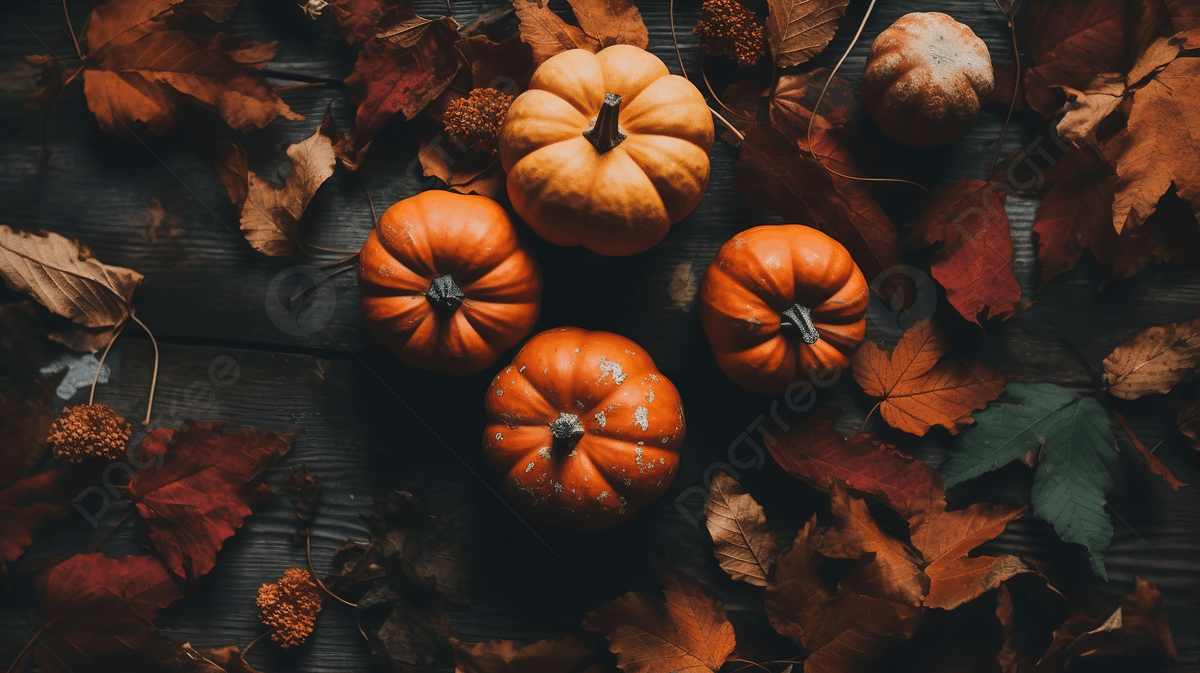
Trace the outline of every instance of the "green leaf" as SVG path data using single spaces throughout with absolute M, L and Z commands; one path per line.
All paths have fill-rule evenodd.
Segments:
M 959 449 L 942 468 L 947 488 L 1023 458 L 1043 445 L 1046 453 L 1036 467 L 1031 497 L 1035 514 L 1053 525 L 1058 535 L 1065 541 L 1084 545 L 1089 551 L 1093 569 L 1102 578 L 1107 579 L 1102 557 L 1113 537 L 1113 527 L 1102 502 L 1113 485 L 1111 469 L 1116 461 L 1115 440 L 1110 429 L 1107 414 L 1095 399 L 1078 397 L 1071 390 L 1052 384 L 1013 383 L 1008 386 L 1007 396 L 1017 402 L 994 404 L 984 411 L 974 414 L 978 424 L 962 435 Z

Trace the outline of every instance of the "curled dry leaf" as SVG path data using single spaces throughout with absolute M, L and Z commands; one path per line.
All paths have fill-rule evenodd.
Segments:
M 735 655 L 736 641 L 733 628 L 727 619 L 722 603 L 708 594 L 696 581 L 674 569 L 668 569 L 663 577 L 664 601 L 639 592 L 630 592 L 587 615 L 583 623 L 584 628 L 603 634 L 610 641 L 609 649 L 617 655 L 618 666 L 627 673 L 664 673 L 682 671 L 716 671 Z
M 973 422 L 972 413 L 1003 392 L 1006 380 L 1002 374 L 977 363 L 971 369 L 965 366 L 956 358 L 942 358 L 950 350 L 930 321 L 926 318 L 907 330 L 891 353 L 885 352 L 872 342 L 866 342 L 855 355 L 851 364 L 854 378 L 868 395 L 883 398 L 879 404 L 880 414 L 890 426 L 908 433 L 922 436 L 937 424 L 955 434 Z
M 837 29 L 837 23 L 844 14 L 849 0 L 768 0 L 769 8 L 766 25 L 766 35 L 776 67 L 788 67 L 804 63 L 822 51 L 832 39 Z
M 766 586 L 768 576 L 778 551 L 773 527 L 768 525 L 763 509 L 743 487 L 723 470 L 717 470 L 713 475 L 709 496 L 705 505 L 706 525 L 714 543 L 714 553 L 720 565 L 732 578 L 758 586 Z
M 813 541 L 813 549 L 826 557 L 853 560 L 865 559 L 867 562 L 854 568 L 843 580 L 846 587 L 855 592 L 910 606 L 920 606 L 930 587 L 930 579 L 919 569 L 922 562 L 920 554 L 903 542 L 885 533 L 874 520 L 862 498 L 848 492 L 844 483 L 836 482 L 831 495 L 833 524 L 817 533 Z
M 129 485 L 129 493 L 147 529 L 149 538 L 169 569 L 180 577 L 194 579 L 205 575 L 214 567 L 217 554 L 226 539 L 233 535 L 251 513 L 251 505 L 274 494 L 273 490 L 261 482 L 262 474 L 291 449 L 292 443 L 303 431 L 280 434 L 258 429 L 246 429 L 229 435 L 222 431 L 227 423 L 199 423 L 189 420 L 179 429 L 162 428 L 150 431 L 142 441 L 141 467 Z
M 1200 318 L 1188 321 L 1149 328 L 1138 333 L 1116 348 L 1104 361 L 1104 377 L 1111 394 L 1124 399 L 1136 399 L 1148 394 L 1169 392 L 1177 384 L 1193 375 L 1200 360 Z
M 1053 633 L 1053 641 L 1039 662 L 1039 671 L 1073 670 L 1071 666 L 1082 667 L 1085 663 L 1138 661 L 1147 666 L 1166 663 L 1177 658 L 1177 653 L 1162 604 L 1162 594 L 1149 582 L 1136 577 L 1134 591 L 1126 596 L 1114 611 L 1096 618 L 1080 613 L 1071 616 Z
M 511 0 L 520 21 L 521 38 L 533 49 L 533 62 L 536 67 L 559 52 L 578 48 L 594 52 L 616 44 L 627 44 L 644 49 L 648 46 L 649 35 L 640 13 L 631 0 L 568 0 L 579 26 L 569 24 L 551 10 L 546 0 Z
M 945 245 L 937 251 L 931 271 L 934 278 L 946 289 L 947 299 L 966 320 L 979 324 L 981 313 L 987 318 L 1009 319 L 1017 311 L 1021 292 L 1013 271 L 1013 251 L 1008 218 L 1004 205 L 1006 192 L 990 182 L 963 179 L 954 188 L 933 190 L 927 199 L 914 226 L 913 242 L 924 247 L 940 241 Z
M 1160 461 L 1151 450 L 1146 447 L 1135 434 L 1122 414 L 1114 410 L 1112 413 L 1136 449 L 1147 463 L 1152 472 L 1161 477 L 1173 490 L 1177 491 L 1188 484 L 1178 480 L 1165 464 Z
M 768 585 L 765 609 L 771 624 L 778 632 L 813 652 L 805 663 L 805 671 L 845 672 L 867 670 L 892 647 L 914 633 L 922 613 L 920 608 L 854 593 L 841 584 L 833 594 L 824 585 L 818 566 L 821 560 L 815 550 L 817 530 L 815 515 L 799 532 L 793 544 L 779 555 L 777 564 Z
M 228 19 L 236 2 L 225 0 L 214 2 L 180 2 L 176 0 L 110 0 L 94 9 L 87 24 L 88 66 L 83 73 L 86 99 L 101 128 L 110 133 L 128 133 L 134 123 L 142 123 L 153 133 L 163 135 L 181 119 L 180 103 L 188 100 L 214 112 L 233 128 L 244 132 L 262 128 L 278 116 L 297 121 L 303 117 L 293 112 L 276 94 L 258 69 L 274 56 L 275 43 L 264 44 L 231 37 L 224 34 L 202 35 L 182 30 L 190 16 L 201 12 L 218 23 Z
M 1086 91 L 1081 91 L 1065 86 L 1060 87 L 1068 97 L 1063 109 L 1064 114 L 1057 125 L 1057 131 L 1060 137 L 1081 147 L 1092 145 L 1096 145 L 1096 127 L 1115 110 L 1122 100 L 1125 92 L 1124 77 L 1113 73 L 1104 73 L 1096 76 L 1089 85 Z
M 90 249 L 78 241 L 48 232 L 31 233 L 0 225 L 0 271 L 9 287 L 16 291 L 29 293 L 35 300 L 51 311 L 87 328 L 109 327 L 122 323 L 132 312 L 132 296 L 145 277 L 129 269 L 101 263 Z
M 40 574 L 35 582 L 42 614 L 46 620 L 34 644 L 33 657 L 44 672 L 51 673 L 69 673 L 73 671 L 94 670 L 95 662 L 104 661 L 117 670 L 134 658 L 138 650 L 158 640 L 154 619 L 159 611 L 183 596 L 172 576 L 158 559 L 152 556 L 128 556 L 121 558 L 109 558 L 97 552 L 73 556 Z
M 508 640 L 491 640 L 478 643 L 470 647 L 455 642 L 455 673 L 600 673 L 602 669 L 595 661 L 597 652 L 587 639 L 576 635 L 556 640 L 543 640 L 522 646 Z

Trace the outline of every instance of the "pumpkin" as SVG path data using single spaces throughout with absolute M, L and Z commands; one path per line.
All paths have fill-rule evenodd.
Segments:
M 862 79 L 863 101 L 881 130 L 891 139 L 914 148 L 926 148 L 944 144 L 961 137 L 976 123 L 982 99 L 993 89 L 993 72 L 988 48 L 968 27 L 941 13 L 908 13 L 883 31 L 872 44 Z
M 530 339 L 512 362 L 495 377 L 487 393 L 485 405 L 487 421 L 483 441 L 487 459 L 502 482 L 505 495 L 518 510 L 534 520 L 580 530 L 600 530 L 620 523 L 660 496 L 669 487 L 677 471 L 685 427 L 681 398 L 671 382 L 658 372 L 650 356 L 634 342 L 615 334 L 571 327 L 547 330 Z
M 843 370 L 865 336 L 865 313 L 869 298 L 867 282 L 845 248 L 826 234 L 804 225 L 763 225 L 740 233 L 725 244 L 708 268 L 700 286 L 699 311 L 701 323 L 720 368 L 738 384 L 754 392 L 773 395 L 784 393 L 794 381 L 807 381 L 816 377 L 827 381 L 830 372 Z
M 531 332 L 539 314 L 543 280 L 536 258 L 521 245 L 511 219 L 502 207 L 486 197 L 439 191 L 428 191 L 396 203 L 385 212 L 361 249 L 358 268 L 362 313 L 369 332 L 399 360 L 412 367 L 454 374 L 471 374 L 487 367 Z
M 686 79 L 670 74 L 659 58 L 630 45 L 615 45 L 594 53 L 578 49 L 562 52 L 545 61 L 534 74 L 529 86 L 508 109 L 499 139 L 499 155 L 507 177 L 507 190 L 514 209 L 540 237 L 560 246 L 581 245 L 602 255 L 621 256 L 645 251 L 663 239 L 671 226 L 696 208 L 708 182 L 710 168 L 708 154 L 715 138 L 711 113 L 701 93 Z

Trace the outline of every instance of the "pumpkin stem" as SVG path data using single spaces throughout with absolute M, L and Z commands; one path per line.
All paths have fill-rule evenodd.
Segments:
M 790 331 L 796 331 L 804 342 L 810 345 L 814 344 L 819 340 L 820 336 L 811 318 L 811 312 L 809 308 L 797 303 L 782 313 L 781 328 Z
M 433 280 L 425 295 L 427 299 L 437 310 L 446 314 L 452 314 L 463 302 L 465 295 L 453 279 L 449 273 Z
M 627 135 L 619 126 L 619 113 L 622 101 L 622 96 L 611 93 L 606 93 L 604 102 L 596 118 L 583 132 L 583 136 L 593 144 L 599 152 L 604 153 L 614 148 L 626 139 Z
M 561 413 L 559 417 L 549 425 L 556 444 L 571 450 L 585 434 L 585 430 L 576 414 Z

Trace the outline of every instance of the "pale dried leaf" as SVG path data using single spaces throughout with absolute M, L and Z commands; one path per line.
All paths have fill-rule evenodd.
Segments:
M 1089 145 L 1095 143 L 1095 129 L 1122 102 L 1125 91 L 1124 78 L 1114 73 L 1097 75 L 1085 92 L 1064 86 L 1060 87 L 1067 96 L 1067 100 L 1063 108 L 1064 114 L 1056 127 L 1060 137 L 1079 146 Z
M 533 51 L 534 65 L 537 66 L 558 53 L 572 49 L 580 48 L 595 52 L 599 49 L 599 43 L 586 35 L 580 28 L 568 24 L 550 9 L 544 0 L 511 0 L 520 23 L 521 39 L 530 45 Z
M 774 530 L 768 525 L 763 509 L 743 487 L 723 470 L 714 472 L 708 500 L 705 505 L 706 525 L 714 543 L 714 553 L 720 565 L 732 578 L 758 586 L 767 586 L 769 574 L 778 552 Z
M 1184 322 L 1152 327 L 1140 332 L 1115 349 L 1103 362 L 1105 371 L 1104 376 L 1111 394 L 1124 399 L 1136 399 L 1147 394 L 1168 392 L 1177 384 L 1192 375 L 1200 361 L 1200 318 Z
M 299 221 L 316 191 L 333 173 L 336 162 L 336 156 L 331 139 L 319 129 L 311 137 L 288 148 L 287 153 L 293 165 L 282 188 L 276 187 L 253 172 L 249 173 L 248 197 L 241 211 L 241 229 L 252 246 L 258 251 L 270 256 L 289 256 L 295 251 Z
M 132 296 L 145 277 L 129 269 L 104 264 L 98 261 L 90 249 L 76 240 L 47 232 L 31 233 L 0 225 L 0 273 L 12 290 L 29 293 L 33 298 L 51 311 L 88 328 L 107 327 L 122 323 L 132 312 Z
M 789 67 L 806 62 L 822 51 L 832 39 L 836 31 L 838 21 L 844 14 L 849 0 L 768 0 L 769 12 L 766 22 L 766 36 L 777 67 Z

